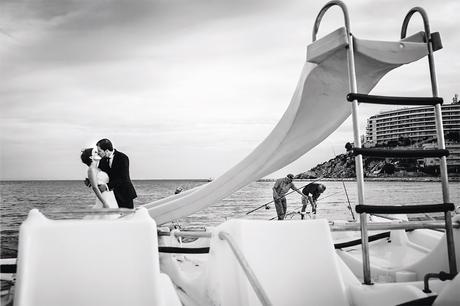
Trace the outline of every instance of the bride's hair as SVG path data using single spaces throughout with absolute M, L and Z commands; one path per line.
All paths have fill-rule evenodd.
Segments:
M 88 148 L 83 150 L 82 149 L 81 158 L 82 162 L 88 166 L 90 166 L 92 162 L 92 160 L 91 158 L 93 154 L 93 148 Z

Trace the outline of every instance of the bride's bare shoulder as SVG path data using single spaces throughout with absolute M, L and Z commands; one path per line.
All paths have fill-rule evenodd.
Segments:
M 99 170 L 97 167 L 98 166 L 91 166 L 89 167 L 88 168 L 88 175 L 96 175 Z

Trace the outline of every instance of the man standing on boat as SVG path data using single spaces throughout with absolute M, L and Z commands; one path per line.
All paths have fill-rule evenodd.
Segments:
M 278 217 L 278 220 L 284 220 L 286 213 L 287 208 L 287 204 L 285 196 L 287 192 L 291 189 L 297 192 L 304 198 L 304 195 L 297 189 L 293 183 L 294 176 L 293 174 L 289 174 L 284 178 L 277 179 L 273 187 L 273 197 Z
M 304 219 L 305 215 L 305 211 L 309 200 L 312 206 L 312 213 L 316 215 L 317 201 L 318 197 L 326 190 L 326 186 L 322 184 L 318 183 L 310 183 L 303 188 L 302 193 L 304 196 L 302 199 L 302 203 L 303 205 L 301 211 L 301 219 Z

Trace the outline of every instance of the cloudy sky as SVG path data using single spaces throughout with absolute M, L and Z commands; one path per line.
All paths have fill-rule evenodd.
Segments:
M 250 153 L 269 133 L 281 117 L 289 103 L 305 60 L 306 47 L 311 41 L 311 33 L 315 17 L 326 1 L 284 0 L 113 0 L 1 0 L 0 9 L 0 179 L 80 179 L 85 176 L 86 169 L 79 159 L 80 149 L 94 145 L 98 139 L 108 137 L 116 147 L 130 156 L 133 179 L 190 178 L 217 177 Z M 420 6 L 427 10 L 433 31 L 440 31 L 445 49 L 435 52 L 440 93 L 448 102 L 460 89 L 459 75 L 460 25 L 460 0 L 422 1 L 383 0 L 379 1 L 351 0 L 347 4 L 350 12 L 352 31 L 357 37 L 369 39 L 398 40 L 402 19 L 411 7 Z M 431 94 L 426 60 L 421 61 L 389 74 L 374 90 L 374 94 L 427 96 Z M 352 140 L 351 119 L 347 121 L 325 141 L 296 162 L 269 177 L 283 176 L 288 172 L 300 173 L 344 151 L 344 143 Z M 319 34 L 324 35 L 341 25 L 343 18 L 335 7 L 323 19 Z M 362 131 L 367 117 L 388 108 L 381 106 L 362 106 Z M 422 30 L 421 18 L 417 14 L 411 22 L 408 33 Z

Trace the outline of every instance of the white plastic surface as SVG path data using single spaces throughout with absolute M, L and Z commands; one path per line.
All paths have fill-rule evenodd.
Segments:
M 456 306 L 460 305 L 460 274 L 456 274 L 458 275 L 443 289 L 435 300 L 433 304 L 435 306 Z
M 199 188 L 150 203 L 145 205 L 152 217 L 160 224 L 189 215 L 204 208 L 229 195 L 251 182 L 261 178 L 287 165 L 300 157 L 321 142 L 340 126 L 351 113 L 351 103 L 346 101 L 346 96 L 349 91 L 346 48 L 328 48 L 332 46 L 343 46 L 343 30 L 338 30 L 314 43 L 317 63 L 305 63 L 290 104 L 281 119 L 266 139 L 243 160 L 218 178 Z M 363 40 L 355 39 L 355 60 L 358 89 L 359 93 L 369 93 L 383 76 L 396 67 L 423 58 L 427 53 L 426 43 L 408 42 L 390 42 Z M 321 49 L 326 50 L 322 55 Z
M 383 306 L 396 305 L 415 300 L 427 297 L 427 295 L 418 288 L 410 284 L 392 283 L 385 284 L 350 286 L 350 294 L 352 298 L 352 302 L 351 305 L 358 306 Z
M 417 275 L 415 272 L 411 271 L 398 271 L 396 272 L 395 273 L 395 278 L 396 282 L 412 282 L 417 281 Z
M 20 229 L 15 305 L 42 305 L 47 306 L 92 305 L 96 306 L 135 305 L 181 305 L 168 276 L 160 274 L 159 267 L 156 223 L 149 216 L 145 208 L 141 208 L 134 214 L 118 220 L 49 220 L 36 209 L 32 210 Z
M 376 282 L 397 281 L 399 276 L 400 281 L 415 280 L 423 281 L 424 276 L 428 273 L 436 273 L 440 271 L 449 271 L 446 237 L 443 235 L 433 235 L 434 230 L 418 229 L 411 232 L 407 232 L 398 230 L 391 232 L 392 236 L 391 243 L 386 240 L 377 241 L 370 243 L 370 256 L 371 274 L 372 280 Z M 337 252 L 342 259 L 358 278 L 362 278 L 362 259 L 361 246 L 358 246 L 344 251 L 338 250 Z M 455 249 L 457 266 L 460 261 L 460 229 L 453 229 L 453 234 Z M 421 246 L 409 239 L 416 236 L 417 241 L 429 240 L 424 246 Z M 399 271 L 406 272 L 411 272 L 410 276 L 396 275 Z M 436 236 L 437 243 L 433 243 Z
M 268 296 L 273 305 L 348 305 L 345 288 L 336 258 L 331 235 L 326 220 L 296 221 L 282 222 L 247 220 L 230 220 L 215 229 L 215 233 L 224 231 L 230 234 L 245 257 Z M 214 235 L 211 241 L 211 249 L 208 267 L 206 287 L 210 305 L 261 305 L 248 281 L 235 256 L 226 242 Z

